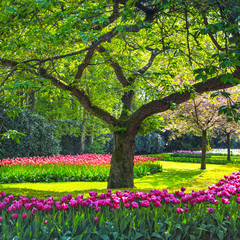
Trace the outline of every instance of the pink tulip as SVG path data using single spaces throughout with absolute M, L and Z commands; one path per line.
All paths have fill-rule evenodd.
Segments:
M 159 201 L 155 201 L 154 204 L 155 207 L 161 207 L 162 205 Z
M 68 207 L 68 204 L 64 203 L 62 205 L 62 209 L 64 210 L 68 209 L 69 205 Z
M 138 208 L 138 203 L 136 202 L 131 202 L 131 206 L 133 209 Z
M 177 213 L 183 213 L 184 211 L 184 209 L 182 208 L 178 208 L 176 209 Z
M 31 212 L 33 214 L 37 213 L 38 211 L 39 210 L 35 207 L 34 207 Z
M 183 192 L 187 189 L 184 187 L 182 187 L 181 190 Z
M 16 214 L 12 214 L 12 219 L 17 219 L 18 217 L 19 216 L 15 213 Z
M 212 212 L 216 209 L 212 208 L 208 208 L 208 210 L 210 213 L 214 213 Z

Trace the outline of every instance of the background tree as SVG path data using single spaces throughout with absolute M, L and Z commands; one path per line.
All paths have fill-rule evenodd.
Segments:
M 51 84 L 75 97 L 87 111 L 106 123 L 114 134 L 113 152 L 108 188 L 133 187 L 133 151 L 135 136 L 141 127 L 142 122 L 152 115 L 168 110 L 174 104 L 179 104 L 188 100 L 193 92 L 201 93 L 230 87 L 240 78 L 239 55 L 238 51 L 240 43 L 238 19 L 239 13 L 239 1 L 207 0 L 204 5 L 199 1 L 174 0 L 170 2 L 164 0 L 150 1 L 133 0 L 125 1 L 120 0 L 86 1 L 68 1 L 54 0 L 50 2 L 43 0 L 30 2 L 26 0 L 20 2 L 3 0 L 1 4 L 0 18 L 1 54 L 0 62 L 1 68 L 1 89 L 5 90 L 5 85 L 8 80 L 15 81 L 17 76 L 21 75 L 22 82 L 26 78 L 39 88 L 47 87 Z M 192 81 L 194 69 L 196 76 L 196 82 Z
M 226 141 L 227 143 L 227 160 L 231 161 L 231 139 L 234 139 L 232 138 L 239 140 L 240 138 L 240 129 L 239 122 L 237 122 L 237 123 L 233 121 L 229 122 L 223 120 L 222 124 L 218 126 L 214 129 L 214 135 L 220 137 L 220 141 Z
M 222 97 L 225 97 L 225 100 L 226 104 L 222 105 L 219 109 L 219 114 L 221 114 L 222 118 L 221 124 L 215 126 L 214 133 L 216 135 L 220 135 L 221 137 L 221 141 L 227 140 L 227 160 L 231 161 L 230 160 L 231 140 L 232 138 L 239 139 L 240 137 L 239 132 L 240 134 L 240 126 L 239 122 L 240 116 L 240 110 L 239 106 L 240 100 L 239 91 L 239 87 L 235 87 L 227 92 L 217 92 L 213 94 L 213 97 L 222 94 Z M 224 116 L 223 113 L 224 113 L 226 114 Z
M 227 128 L 226 121 L 226 115 L 220 115 L 218 111 L 220 107 L 225 105 L 227 101 L 225 97 L 220 95 L 213 99 L 210 94 L 205 94 L 202 96 L 194 97 L 190 100 L 180 105 L 179 108 L 173 111 L 165 113 L 166 117 L 170 123 L 167 127 L 168 130 L 172 130 L 175 135 L 179 136 L 185 133 L 192 133 L 195 135 L 200 135 L 202 138 L 202 154 L 201 169 L 206 169 L 206 161 L 207 139 L 207 133 L 212 130 L 217 128 L 220 129 L 226 129 L 226 131 L 229 131 L 235 127 L 233 123 L 229 123 Z M 224 91 L 223 94 L 227 95 L 230 94 Z

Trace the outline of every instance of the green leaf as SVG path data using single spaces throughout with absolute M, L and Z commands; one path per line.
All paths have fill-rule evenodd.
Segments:
M 155 232 L 153 232 L 151 236 L 154 237 L 162 239 L 162 237 L 159 233 Z
M 225 239 L 224 238 L 224 234 L 222 230 L 218 230 L 217 233 L 218 238 L 221 240 Z
M 240 61 L 236 59 L 231 59 L 232 63 L 233 63 L 237 66 L 240 66 Z
M 104 240 L 110 240 L 110 237 L 109 239 L 108 235 L 101 235 L 100 238 Z
M 16 87 L 16 88 L 21 86 L 22 85 L 21 82 L 16 82 L 15 84 L 14 82 L 14 87 Z
M 231 94 L 227 92 L 223 91 L 219 92 L 222 93 L 220 94 L 226 98 L 229 98 Z
M 215 92 L 211 94 L 210 98 L 212 99 L 219 95 L 219 92 Z
M 85 44 L 88 40 L 89 38 L 89 36 L 88 35 L 85 35 L 82 39 Z
M 136 240 L 142 237 L 144 235 L 138 232 L 137 231 L 133 239 L 134 240 Z
M 119 26 L 118 28 L 117 26 L 117 31 L 120 32 L 122 32 L 124 30 L 124 26 Z
M 113 236 L 115 240 L 118 238 L 118 232 L 113 232 Z
M 227 67 L 232 65 L 232 62 L 229 60 L 227 60 L 223 62 L 224 66 Z
M 196 240 L 196 236 L 192 235 L 190 235 L 190 239 L 192 240 Z

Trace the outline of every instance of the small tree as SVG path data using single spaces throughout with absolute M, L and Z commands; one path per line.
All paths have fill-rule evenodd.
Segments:
M 231 122 L 227 122 L 225 118 L 225 123 L 223 119 L 223 121 L 221 125 L 217 126 L 214 130 L 215 130 L 214 135 L 219 136 L 220 134 L 220 141 L 226 141 L 227 143 L 227 160 L 230 161 L 231 159 L 231 153 L 230 155 L 231 147 L 231 138 L 240 139 L 240 125 L 238 121 L 237 123 L 233 121 Z
M 224 105 L 227 99 L 220 95 L 213 99 L 211 98 L 210 94 L 205 94 L 205 95 L 192 98 L 192 99 L 185 103 L 180 105 L 179 108 L 173 111 L 169 112 L 165 116 L 170 123 L 167 127 L 167 129 L 172 130 L 174 135 L 180 135 L 184 133 L 192 133 L 196 135 L 202 135 L 202 154 L 201 169 L 206 169 L 206 160 L 207 138 L 207 132 L 217 127 L 224 125 L 226 121 L 226 117 L 223 115 L 219 115 L 219 110 L 220 106 Z
M 220 125 L 215 126 L 214 131 L 215 134 L 223 134 L 223 138 L 222 136 L 221 139 L 222 141 L 226 140 L 227 142 L 227 160 L 231 161 L 230 160 L 231 139 L 234 138 L 239 139 L 240 137 L 240 125 L 239 121 L 240 117 L 239 104 L 240 103 L 239 88 L 236 87 L 232 89 L 227 90 L 229 91 L 227 92 L 218 92 L 213 94 L 213 95 L 218 97 L 219 93 L 224 97 L 225 97 L 226 103 L 225 105 L 221 106 L 219 110 L 219 115 L 220 113 L 222 117 L 222 121 Z M 223 113 L 225 113 L 225 115 L 222 114 Z

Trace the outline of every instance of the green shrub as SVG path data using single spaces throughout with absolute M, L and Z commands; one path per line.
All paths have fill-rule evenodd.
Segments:
M 9 139 L 0 139 L 0 151 L 2 154 L 1 158 L 25 157 L 34 156 L 45 156 L 49 155 L 58 154 L 60 150 L 60 146 L 55 131 L 55 126 L 49 122 L 44 118 L 27 110 L 20 110 L 18 116 L 13 119 L 3 115 L 0 116 L 0 120 L 6 129 L 10 129 L 14 129 L 27 135 L 20 138 L 20 144 L 16 143 L 16 141 Z M 0 133 L 4 133 L 5 129 L 1 128 Z
M 201 158 L 197 158 L 183 157 L 165 157 L 160 159 L 162 160 L 160 161 L 167 161 L 180 162 L 197 163 L 201 163 Z M 231 161 L 220 159 L 216 159 L 206 158 L 206 163 L 209 164 L 222 164 L 224 165 L 231 162 Z
M 180 153 L 175 153 L 171 154 L 171 157 L 177 157 L 192 158 L 201 158 L 202 156 L 202 154 L 194 154 Z M 206 158 L 211 158 L 211 155 L 210 154 L 206 154 Z

